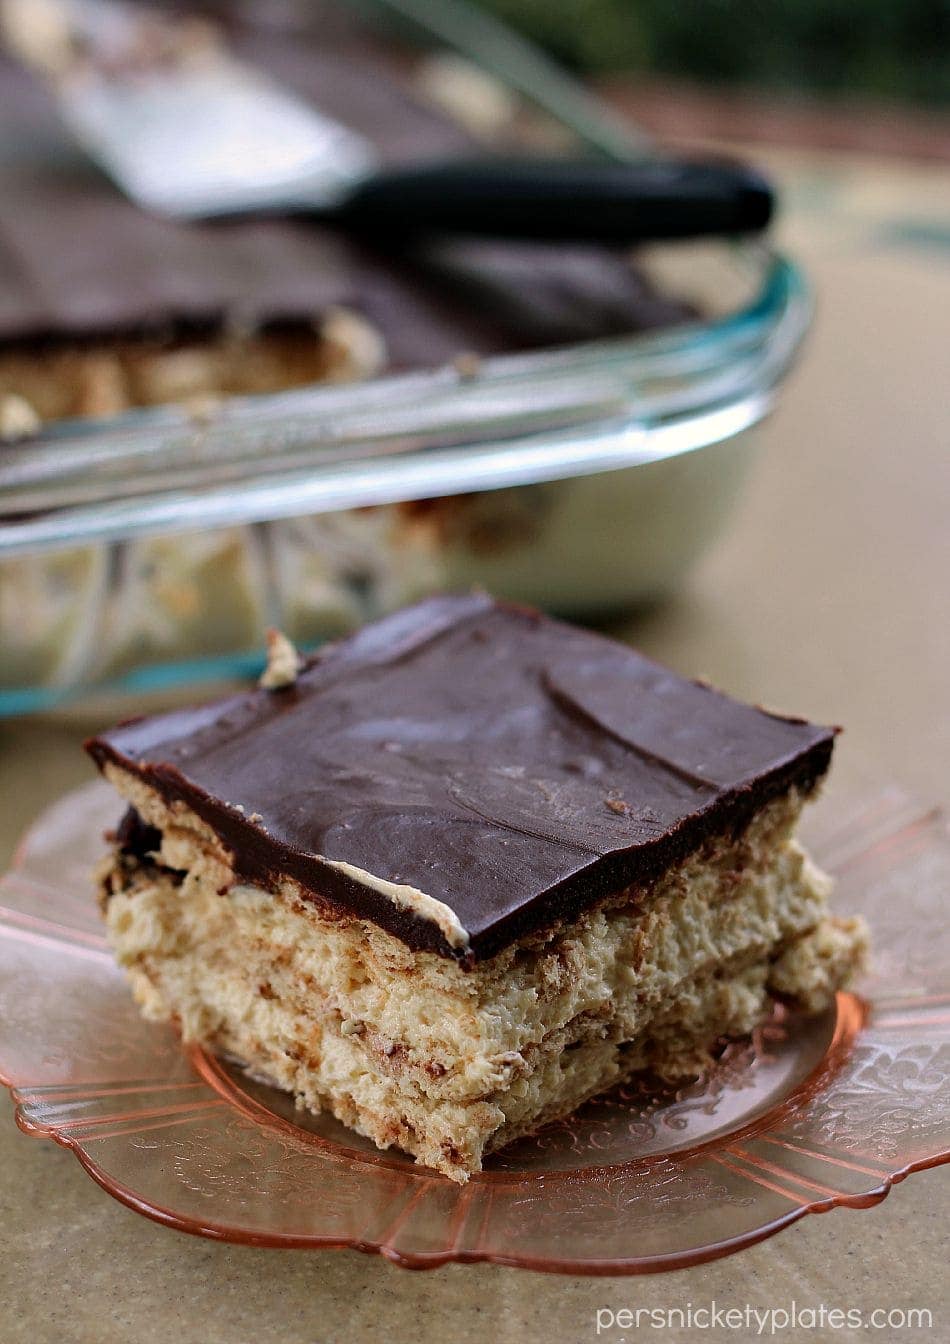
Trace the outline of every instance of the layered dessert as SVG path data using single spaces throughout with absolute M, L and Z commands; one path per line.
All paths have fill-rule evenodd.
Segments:
M 829 768 L 835 731 L 738 703 L 700 683 L 687 681 L 619 644 L 482 595 L 429 599 L 362 630 L 303 663 L 278 639 L 265 686 L 214 704 L 124 724 L 88 742 L 89 753 L 129 804 L 100 877 L 108 935 L 145 1015 L 176 1022 L 184 1038 L 236 1059 L 314 1111 L 324 1109 L 383 1148 L 396 1146 L 457 1182 L 479 1171 L 485 1156 L 641 1069 L 672 1077 L 700 1074 L 720 1039 L 749 1032 L 778 999 L 810 1013 L 822 1011 L 859 968 L 867 939 L 861 922 L 828 914 L 828 883 L 793 837 L 799 813 Z

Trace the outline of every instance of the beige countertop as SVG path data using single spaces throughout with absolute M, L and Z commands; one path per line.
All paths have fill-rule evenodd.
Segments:
M 795 153 L 770 156 L 787 184 L 786 243 L 806 262 L 820 293 L 816 329 L 780 412 L 766 429 L 763 455 L 729 532 L 678 601 L 624 626 L 623 632 L 653 655 L 736 693 L 846 725 L 830 795 L 896 780 L 928 800 L 948 802 L 950 634 L 950 483 L 948 350 L 950 346 L 950 187 L 943 169 Z M 714 1264 L 645 1279 L 558 1278 L 477 1265 L 415 1275 L 354 1252 L 318 1254 L 233 1248 L 176 1234 L 127 1211 L 92 1183 L 68 1152 L 19 1134 L 6 1095 L 0 1101 L 0 1342 L 103 1344 L 118 1340 L 241 1344 L 266 1334 L 288 1344 L 389 1340 L 587 1341 L 597 1338 L 597 1310 L 627 1307 L 755 1307 L 929 1308 L 934 1330 L 878 1332 L 887 1338 L 950 1338 L 946 1266 L 950 1169 L 911 1177 L 874 1210 L 807 1217 L 768 1242 Z M 0 723 L 0 861 L 6 861 L 16 836 L 42 804 L 90 774 L 77 745 L 87 725 L 74 718 Z M 726 1329 L 682 1330 L 604 1330 L 599 1338 L 743 1339 Z M 789 1331 L 783 1339 L 867 1338 L 867 1331 Z

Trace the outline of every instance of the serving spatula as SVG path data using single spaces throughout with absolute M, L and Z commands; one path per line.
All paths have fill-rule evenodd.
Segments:
M 762 230 L 772 214 L 772 190 L 756 172 L 742 165 L 717 161 L 691 162 L 656 159 L 618 164 L 593 160 L 480 158 L 384 167 L 369 139 L 303 101 L 251 66 L 236 59 L 208 26 L 172 20 L 113 0 L 3 0 L 4 31 L 8 42 L 26 62 L 40 68 L 55 90 L 62 116 L 76 139 L 129 197 L 148 210 L 183 219 L 261 212 L 307 214 L 340 221 L 350 228 L 400 235 L 439 231 L 511 237 L 625 242 Z M 44 14 L 43 42 L 37 42 L 36 13 Z

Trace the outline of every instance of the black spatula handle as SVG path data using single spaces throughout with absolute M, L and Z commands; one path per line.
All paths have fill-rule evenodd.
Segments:
M 654 161 L 627 165 L 583 161 L 494 159 L 474 161 L 447 161 L 387 170 L 360 183 L 336 212 L 346 223 L 365 230 L 409 234 L 444 232 L 527 239 L 585 240 L 616 243 L 756 232 L 766 228 L 773 210 L 773 192 L 765 179 L 747 166 L 724 161 Z

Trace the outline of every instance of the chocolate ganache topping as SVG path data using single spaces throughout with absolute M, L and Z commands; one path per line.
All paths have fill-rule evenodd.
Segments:
M 408 944 L 473 964 L 526 934 L 571 918 L 608 894 L 655 878 L 711 836 L 742 827 L 765 802 L 794 784 L 807 791 L 828 768 L 835 731 L 747 706 L 655 664 L 628 647 L 517 607 L 477 595 L 431 598 L 365 628 L 313 656 L 292 686 L 275 691 L 256 689 L 206 706 L 128 722 L 86 743 L 101 768 L 111 761 L 166 798 L 182 800 L 218 834 L 242 880 L 271 889 L 286 875 L 317 899 L 384 927 Z

